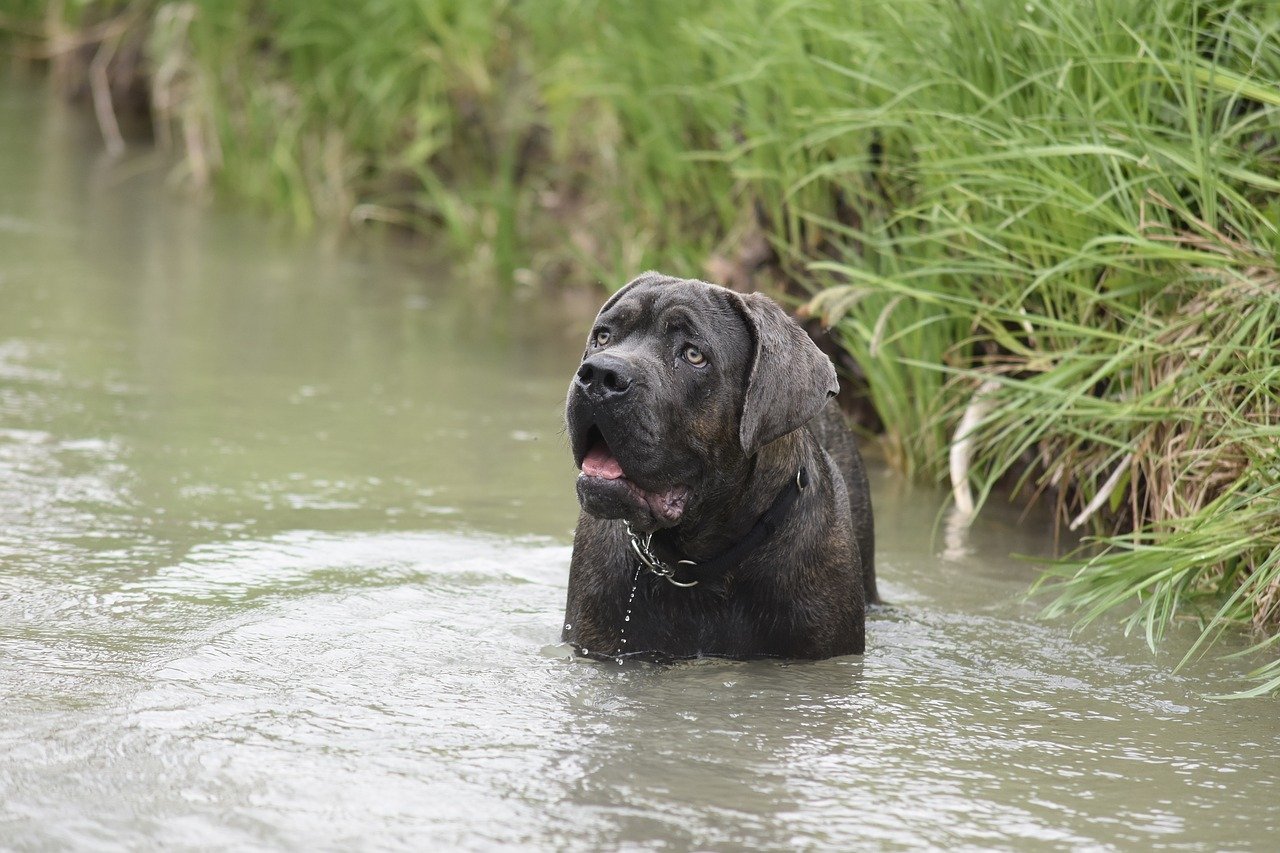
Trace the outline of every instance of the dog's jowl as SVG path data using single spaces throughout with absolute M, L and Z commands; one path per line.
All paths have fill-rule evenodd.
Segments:
M 742 295 L 708 283 L 645 273 L 607 300 L 595 321 L 567 397 L 567 426 L 579 475 L 577 489 L 581 510 L 574 541 L 563 637 L 584 654 L 602 657 L 684 658 L 697 656 L 819 658 L 864 651 L 864 607 L 875 600 L 872 517 L 867 480 L 854 440 L 832 400 L 839 386 L 831 361 L 775 302 L 758 294 Z

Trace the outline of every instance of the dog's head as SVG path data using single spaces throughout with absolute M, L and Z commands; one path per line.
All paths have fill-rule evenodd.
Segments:
M 803 330 L 775 302 L 759 294 L 742 295 L 708 283 L 645 272 L 612 296 L 599 311 L 568 394 L 567 425 L 576 465 L 582 470 L 576 489 L 583 509 L 596 517 L 623 519 L 642 532 L 678 525 L 705 500 L 723 497 L 723 488 L 749 466 L 750 458 L 765 446 L 808 422 L 839 389 L 834 367 Z

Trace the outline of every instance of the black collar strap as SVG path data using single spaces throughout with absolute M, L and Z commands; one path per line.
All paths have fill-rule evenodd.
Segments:
M 684 559 L 662 560 L 653 549 L 653 534 L 640 535 L 628 528 L 630 546 L 644 568 L 680 587 L 689 587 L 721 577 L 731 568 L 741 563 L 748 554 L 776 533 L 785 521 L 802 493 L 810 485 L 806 467 L 800 467 L 795 479 L 779 493 L 772 504 L 760 517 L 748 533 L 737 543 L 724 552 L 711 559 L 699 563 Z

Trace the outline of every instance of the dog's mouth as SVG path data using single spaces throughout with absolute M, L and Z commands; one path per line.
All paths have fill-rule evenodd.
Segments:
M 584 475 L 591 477 L 598 477 L 609 480 L 616 480 L 625 477 L 620 464 L 617 460 L 608 444 L 597 427 L 592 427 L 588 437 L 588 450 L 581 464 L 581 470 Z
M 684 513 L 690 492 L 688 487 L 681 485 L 651 491 L 643 488 L 628 477 L 598 427 L 592 425 L 585 443 L 587 450 L 581 462 L 581 478 L 591 485 L 611 491 L 622 490 L 635 501 L 646 506 L 657 520 L 669 525 L 677 524 Z

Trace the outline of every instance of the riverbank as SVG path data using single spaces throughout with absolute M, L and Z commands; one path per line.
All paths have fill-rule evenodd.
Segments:
M 380 221 L 439 235 L 474 251 L 510 282 L 617 281 L 646 266 L 692 271 L 739 287 L 782 287 L 813 294 L 805 310 L 833 326 L 854 384 L 866 389 L 887 457 L 911 476 L 951 481 L 978 509 L 998 482 L 1053 502 L 1061 525 L 1091 536 L 1089 552 L 1050 571 L 1051 609 L 1091 619 L 1115 608 L 1154 645 L 1178 613 L 1202 618 L 1207 642 L 1225 627 L 1248 627 L 1266 644 L 1280 624 L 1280 266 L 1280 9 L 1266 2 L 1023 2 L 848 4 L 825 0 L 791 3 L 570 4 L 342 2 L 331 0 L 206 4 L 145 1 L 74 6 L 28 2 L 7 24 L 27 52 L 52 58 L 64 85 L 93 103 L 110 145 L 112 115 L 140 91 L 158 138 L 183 150 L 185 177 L 285 212 L 300 223 Z M 1260 691 L 1280 688 L 1280 659 L 1254 673 Z

